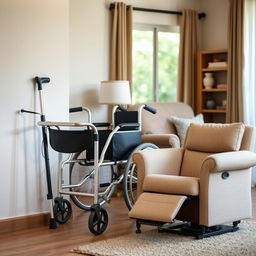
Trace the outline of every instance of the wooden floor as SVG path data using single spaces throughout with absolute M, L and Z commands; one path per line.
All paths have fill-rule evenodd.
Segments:
M 104 234 L 95 237 L 89 232 L 87 224 L 89 213 L 80 210 L 76 207 L 72 207 L 74 212 L 72 219 L 68 223 L 61 225 L 55 230 L 50 230 L 46 227 L 30 229 L 0 235 L 0 256 L 10 256 L 21 255 L 28 256 L 51 255 L 72 256 L 77 254 L 69 252 L 71 249 L 79 245 L 82 245 L 87 243 L 110 238 L 134 232 L 135 228 L 134 221 L 127 218 L 128 211 L 122 198 L 113 198 L 110 204 L 106 206 L 109 216 L 109 224 L 107 229 Z M 256 221 L 256 188 L 254 188 L 252 192 L 253 196 L 253 221 Z M 143 230 L 150 228 L 143 226 Z

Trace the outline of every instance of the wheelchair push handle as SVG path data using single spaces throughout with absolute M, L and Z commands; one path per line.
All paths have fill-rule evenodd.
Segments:
M 117 109 L 123 112 L 127 112 L 127 109 L 126 109 L 120 105 L 117 105 Z
M 69 108 L 69 113 L 74 113 L 79 112 L 86 111 L 88 115 L 88 122 L 91 123 L 92 121 L 92 115 L 90 109 L 86 107 L 80 106 L 82 107 L 75 107 Z
M 69 113 L 71 113 L 83 111 L 83 108 L 81 107 L 72 107 L 74 108 L 69 108 Z
M 36 76 L 35 79 L 36 82 L 38 86 L 38 89 L 39 91 L 42 90 L 42 85 L 45 83 L 49 83 L 50 82 L 50 78 L 48 77 L 40 77 Z
M 152 114 L 156 114 L 157 112 L 157 110 L 156 109 L 149 106 L 145 104 L 145 106 L 143 108 L 148 111 L 152 113 Z

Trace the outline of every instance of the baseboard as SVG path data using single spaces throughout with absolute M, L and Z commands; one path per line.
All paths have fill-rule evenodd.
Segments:
M 49 224 L 50 214 L 48 213 L 38 213 L 40 214 L 36 214 L 18 217 L 1 220 L 0 221 L 0 234 L 1 234 L 18 231 L 31 228 L 36 228 L 44 226 L 46 226 Z

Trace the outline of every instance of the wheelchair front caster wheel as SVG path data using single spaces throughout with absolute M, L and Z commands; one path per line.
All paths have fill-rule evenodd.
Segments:
M 90 214 L 88 222 L 89 230 L 95 235 L 99 235 L 103 233 L 106 229 L 108 224 L 108 216 L 107 211 L 103 208 L 102 208 L 95 210 L 96 209 L 92 209 Z
M 54 201 L 55 203 L 53 207 L 54 217 L 54 218 L 58 223 L 63 224 L 67 222 L 70 218 L 72 214 L 72 208 L 70 202 L 62 197 L 56 197 Z

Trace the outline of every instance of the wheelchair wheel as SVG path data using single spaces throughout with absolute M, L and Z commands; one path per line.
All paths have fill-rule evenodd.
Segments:
M 102 207 L 99 211 L 98 215 L 95 209 L 91 210 L 91 213 L 89 217 L 88 224 L 89 229 L 93 234 L 97 235 L 101 234 L 106 230 L 108 223 L 108 216 L 107 211 L 103 208 Z
M 137 169 L 135 164 L 132 159 L 132 154 L 139 151 L 146 150 L 154 149 L 158 149 L 159 148 L 155 145 L 150 143 L 144 143 L 135 148 L 134 150 L 129 157 L 125 168 L 123 182 L 123 190 L 125 202 L 127 206 L 128 209 L 131 210 L 137 198 L 137 173 Z
M 70 202 L 62 197 L 56 197 L 54 201 L 55 203 L 53 207 L 54 218 L 58 223 L 63 224 L 67 222 L 70 218 L 72 214 L 72 208 Z
M 72 163 L 70 165 L 70 184 L 72 185 L 77 184 L 85 179 L 87 180 L 80 186 L 70 189 L 71 191 L 85 193 L 89 193 L 93 194 L 94 188 L 94 167 L 85 163 L 86 155 L 85 151 L 80 153 L 74 154 L 72 160 L 81 159 L 81 161 Z M 93 203 L 94 198 L 89 196 L 70 195 L 71 198 L 75 205 L 81 209 L 88 211 L 90 210 Z M 110 184 L 115 177 L 115 171 L 113 165 L 101 167 L 108 169 L 103 173 L 109 173 L 109 177 Z M 107 194 L 105 198 L 99 198 L 99 203 L 102 207 L 112 195 L 115 189 L 114 185 L 108 194 Z M 99 192 L 102 192 L 106 189 L 102 188 L 99 188 Z

